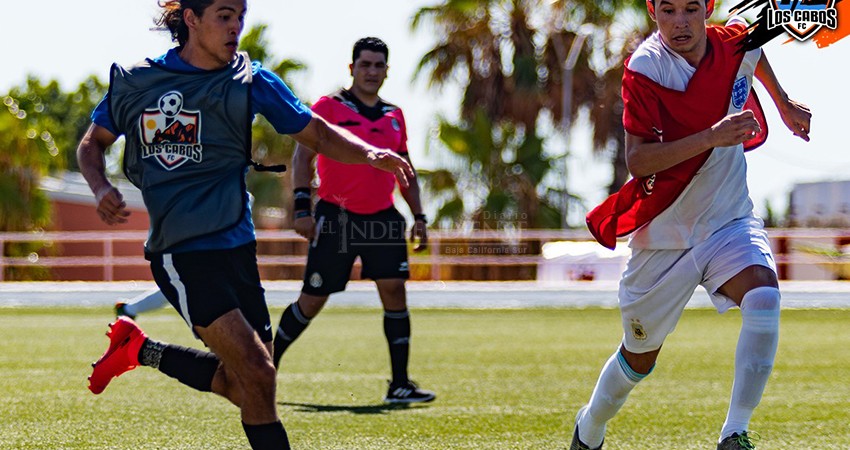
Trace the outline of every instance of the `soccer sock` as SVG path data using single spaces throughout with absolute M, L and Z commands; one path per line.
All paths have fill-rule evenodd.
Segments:
M 219 358 L 213 353 L 160 342 L 148 338 L 141 347 L 138 357 L 139 363 L 144 366 L 152 367 L 190 387 L 203 392 L 211 392 L 211 384 L 219 364 Z
M 780 310 L 780 291 L 772 287 L 760 287 L 751 290 L 744 295 L 741 306 L 742 325 L 735 356 L 735 373 L 729 409 L 726 420 L 721 431 L 721 440 L 736 432 L 746 431 L 755 408 L 759 403 L 773 366 L 778 343 Z
M 384 330 L 389 346 L 392 375 L 392 383 L 397 384 L 409 381 L 407 371 L 409 356 L 409 345 L 411 330 L 409 311 L 406 309 L 401 311 L 384 311 Z
M 271 423 L 256 425 L 250 425 L 242 422 L 242 425 L 251 447 L 254 450 L 290 450 L 290 446 L 287 434 L 284 427 L 280 421 Z
M 155 291 L 149 292 L 136 297 L 125 304 L 124 309 L 124 313 L 135 316 L 148 311 L 161 308 L 168 304 L 168 302 L 162 291 L 157 290 Z
M 652 372 L 651 368 L 648 374 L 639 374 L 631 368 L 618 349 L 609 359 L 603 368 L 588 404 L 581 417 L 578 418 L 578 433 L 581 441 L 591 448 L 597 448 L 602 444 L 606 428 L 606 424 L 619 410 L 625 402 L 629 393 L 639 382 Z
M 275 368 L 278 368 L 280 360 L 283 354 L 291 343 L 295 341 L 310 323 L 310 319 L 303 315 L 297 303 L 293 301 L 285 310 L 282 315 L 273 345 L 273 360 Z

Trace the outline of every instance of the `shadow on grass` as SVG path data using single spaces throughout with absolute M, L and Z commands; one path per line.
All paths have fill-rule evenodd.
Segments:
M 355 414 L 386 414 L 391 411 L 411 409 L 426 405 L 421 405 L 413 406 L 409 404 L 389 404 L 367 405 L 327 405 L 303 403 L 283 402 L 278 402 L 279 406 L 293 407 L 299 412 L 323 413 L 330 412 L 347 412 Z

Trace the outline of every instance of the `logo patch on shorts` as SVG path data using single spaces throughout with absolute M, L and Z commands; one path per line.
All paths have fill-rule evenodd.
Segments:
M 316 272 L 315 272 L 310 276 L 309 281 L 310 286 L 314 288 L 318 288 L 322 286 L 323 282 L 323 280 L 320 274 Z
M 633 336 L 636 340 L 643 341 L 647 339 L 647 334 L 644 328 L 638 319 L 631 319 L 631 327 Z
M 402 262 L 400 263 L 399 272 L 408 272 L 409 270 L 409 263 L 407 262 Z

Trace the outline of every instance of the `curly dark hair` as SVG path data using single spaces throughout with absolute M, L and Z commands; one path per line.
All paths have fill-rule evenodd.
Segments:
M 199 18 L 207 8 L 214 3 L 214 0 L 168 0 L 164 1 L 160 0 L 158 4 L 163 10 L 160 18 L 156 20 L 156 24 L 163 29 L 167 29 L 170 33 L 173 41 L 177 42 L 181 47 L 185 44 L 189 36 L 189 29 L 183 19 L 183 14 L 186 9 L 191 9 Z

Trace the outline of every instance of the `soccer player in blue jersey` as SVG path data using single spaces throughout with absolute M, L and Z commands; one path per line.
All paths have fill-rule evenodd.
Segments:
M 278 416 L 275 403 L 275 369 L 271 359 L 272 329 L 256 262 L 256 243 L 244 177 L 250 165 L 251 123 L 256 113 L 264 115 L 279 133 L 292 135 L 299 143 L 341 162 L 367 164 L 395 174 L 404 186 L 414 173 L 404 158 L 393 152 L 379 149 L 312 114 L 277 76 L 236 52 L 247 8 L 246 0 L 172 0 L 159 3 L 163 9 L 160 21 L 179 45 L 163 55 L 127 68 L 112 66 L 109 92 L 92 114 L 93 122 L 76 151 L 80 168 L 96 198 L 98 215 L 106 224 L 124 223 L 129 213 L 120 193 L 105 176 L 104 151 L 121 135 L 125 136 L 124 173 L 142 192 L 150 217 L 150 231 L 144 250 L 158 287 L 210 352 L 150 340 L 132 320 L 123 316 L 109 326 L 110 347 L 94 365 L 89 388 L 95 394 L 102 392 L 113 378 L 140 365 L 150 366 L 197 390 L 218 393 L 240 408 L 243 427 L 252 449 L 290 449 L 287 434 Z

